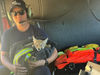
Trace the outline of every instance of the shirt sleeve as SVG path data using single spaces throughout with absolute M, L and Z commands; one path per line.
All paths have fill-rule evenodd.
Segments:
M 1 38 L 1 51 L 9 52 L 10 47 L 10 43 L 8 39 L 9 35 L 8 37 L 5 32 L 4 32 Z

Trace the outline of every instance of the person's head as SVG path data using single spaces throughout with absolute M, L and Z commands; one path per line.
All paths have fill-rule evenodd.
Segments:
M 27 13 L 26 9 L 27 9 L 25 5 L 25 2 L 22 0 L 13 0 L 11 3 L 11 7 L 10 12 L 15 23 L 18 24 L 19 24 L 20 21 L 24 21 L 27 20 Z

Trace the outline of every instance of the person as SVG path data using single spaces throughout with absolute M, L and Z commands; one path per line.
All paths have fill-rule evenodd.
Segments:
M 32 36 L 39 37 L 48 37 L 48 36 L 45 31 L 40 28 L 37 27 L 33 25 L 29 24 L 28 20 L 27 22 L 28 19 L 27 12 L 28 14 L 27 9 L 25 3 L 23 0 L 14 0 L 11 2 L 11 6 L 10 13 L 12 17 L 12 18 L 16 25 L 5 31 L 2 36 L 1 41 L 1 61 L 3 65 L 0 66 L 0 75 L 9 75 L 10 71 L 12 71 L 17 75 L 26 75 L 27 71 L 26 67 L 22 67 L 21 64 L 17 63 L 16 64 L 12 64 L 9 58 L 9 54 L 10 46 L 16 42 L 27 39 L 29 39 L 27 38 Z M 44 64 L 47 64 L 48 61 L 49 65 L 51 63 L 57 58 L 57 50 L 55 47 L 54 51 L 50 57 L 45 60 L 44 59 L 40 60 L 38 60 L 35 62 L 27 62 L 28 65 L 31 70 L 32 68 L 32 74 L 30 75 L 51 75 L 49 68 Z

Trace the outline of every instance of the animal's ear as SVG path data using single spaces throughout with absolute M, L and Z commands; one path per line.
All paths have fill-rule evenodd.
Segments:
M 37 40 L 36 39 L 33 35 L 32 38 L 33 36 L 33 41 Z
M 47 37 L 44 41 L 46 44 L 48 40 L 48 39 Z

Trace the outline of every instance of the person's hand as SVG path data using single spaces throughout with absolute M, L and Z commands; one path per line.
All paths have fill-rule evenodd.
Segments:
M 27 72 L 26 67 L 21 67 L 21 65 L 17 63 L 14 65 L 13 66 L 13 70 L 11 71 L 13 71 L 15 75 L 26 75 Z
M 29 69 L 34 69 L 36 67 L 41 66 L 45 64 L 45 60 L 41 60 L 33 61 L 28 60 L 27 62 Z

